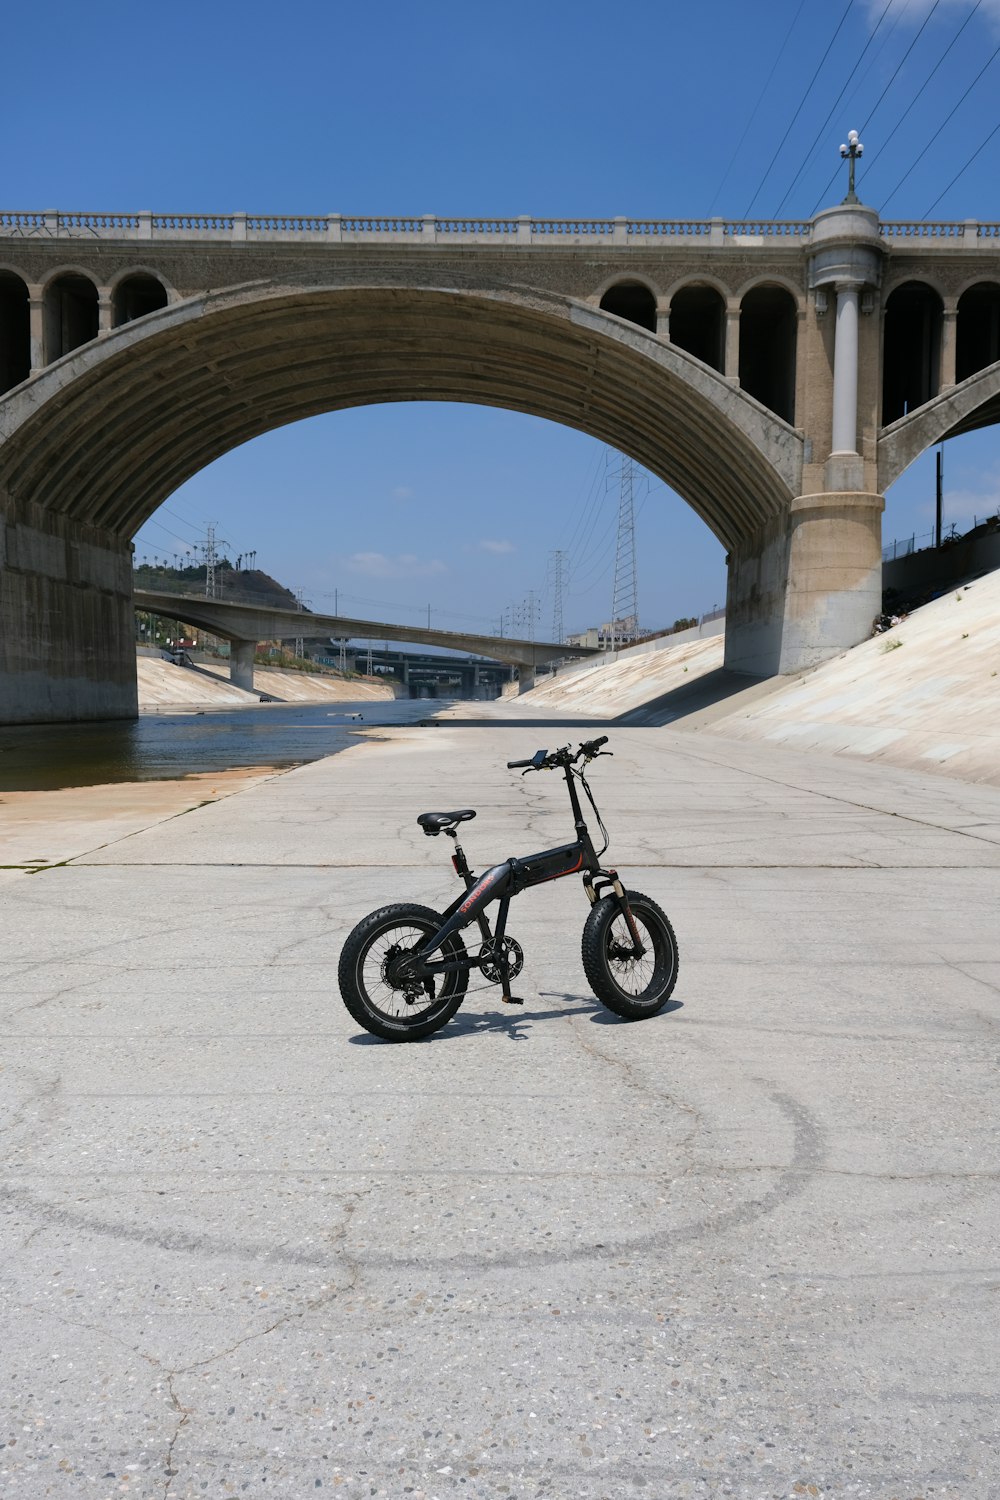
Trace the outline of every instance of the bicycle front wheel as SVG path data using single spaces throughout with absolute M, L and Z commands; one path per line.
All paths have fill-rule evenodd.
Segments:
M 344 944 L 338 967 L 338 982 L 344 1004 L 357 1022 L 372 1034 L 389 1041 L 415 1041 L 430 1034 L 445 1024 L 459 1009 L 467 989 L 468 970 L 455 970 L 420 981 L 394 979 L 392 969 L 405 954 L 419 950 L 442 926 L 445 918 L 431 909 L 412 903 L 395 903 L 372 912 L 355 927 Z M 452 934 L 438 956 L 451 962 L 466 959 L 466 949 L 459 934 Z
M 640 1019 L 657 1013 L 667 1002 L 675 986 L 678 972 L 678 950 L 675 936 L 669 920 L 655 901 L 639 892 L 628 891 L 626 895 L 645 950 L 642 956 L 636 956 L 631 932 L 614 896 L 605 896 L 592 907 L 583 931 L 582 948 L 583 966 L 589 983 L 596 996 L 611 1010 L 626 1019 Z

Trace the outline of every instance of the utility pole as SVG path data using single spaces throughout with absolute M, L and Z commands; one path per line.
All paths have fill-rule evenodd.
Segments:
M 943 444 L 940 444 L 936 453 L 936 514 L 935 545 L 937 549 L 941 549 L 942 537 L 943 485 Z
M 611 619 L 611 649 L 615 650 L 625 639 L 636 639 L 638 634 L 637 568 L 634 505 L 634 461 L 623 454 L 620 472 L 620 491 Z
M 556 549 L 550 554 L 551 564 L 553 599 L 552 632 L 552 642 L 562 644 L 564 635 L 563 614 L 564 571 L 567 557 L 566 550 Z
M 371 642 L 369 641 L 367 650 L 366 667 L 366 675 L 369 677 L 373 676 L 373 663 Z

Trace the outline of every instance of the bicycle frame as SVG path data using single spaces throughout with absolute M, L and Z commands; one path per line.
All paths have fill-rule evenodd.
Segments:
M 576 839 L 570 843 L 520 858 L 511 857 L 476 877 L 471 871 L 454 829 L 443 830 L 455 840 L 454 867 L 466 888 L 446 910 L 442 927 L 417 953 L 401 956 L 399 976 L 422 982 L 450 972 L 483 967 L 487 962 L 500 969 L 504 1000 L 509 1002 L 509 963 L 504 946 L 507 918 L 512 898 L 528 888 L 581 872 L 587 898 L 593 906 L 605 891 L 612 890 L 629 928 L 636 958 L 646 953 L 617 871 L 603 868 L 584 820 L 571 764 L 564 764 L 563 768 L 574 818 Z M 480 927 L 484 948 L 481 953 L 458 959 L 432 959 L 450 936 L 474 922 Z M 495 926 L 492 930 L 484 909 L 495 901 L 500 901 Z

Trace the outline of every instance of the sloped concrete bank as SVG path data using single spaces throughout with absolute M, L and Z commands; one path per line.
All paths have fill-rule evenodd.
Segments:
M 361 679 L 341 679 L 315 674 L 260 667 L 255 672 L 255 691 L 250 693 L 229 682 L 227 665 L 202 663 L 193 668 L 179 666 L 161 657 L 140 655 L 136 660 L 140 712 L 165 707 L 258 706 L 261 694 L 289 703 L 393 700 L 396 695 L 392 685 Z
M 920 608 L 899 625 L 806 673 L 762 680 L 737 677 L 722 670 L 723 639 L 696 640 L 558 676 L 504 708 L 504 714 L 565 716 L 574 715 L 651 727 L 669 724 L 677 729 L 842 754 L 1000 786 L 1000 570 L 983 577 Z

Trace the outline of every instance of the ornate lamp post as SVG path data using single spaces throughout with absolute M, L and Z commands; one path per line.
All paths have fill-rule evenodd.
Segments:
M 849 179 L 848 192 L 843 201 L 845 203 L 858 203 L 858 199 L 855 190 L 855 170 L 856 160 L 862 156 L 864 148 L 858 137 L 858 131 L 851 129 L 848 134 L 848 142 L 840 145 L 840 157 L 849 161 Z

